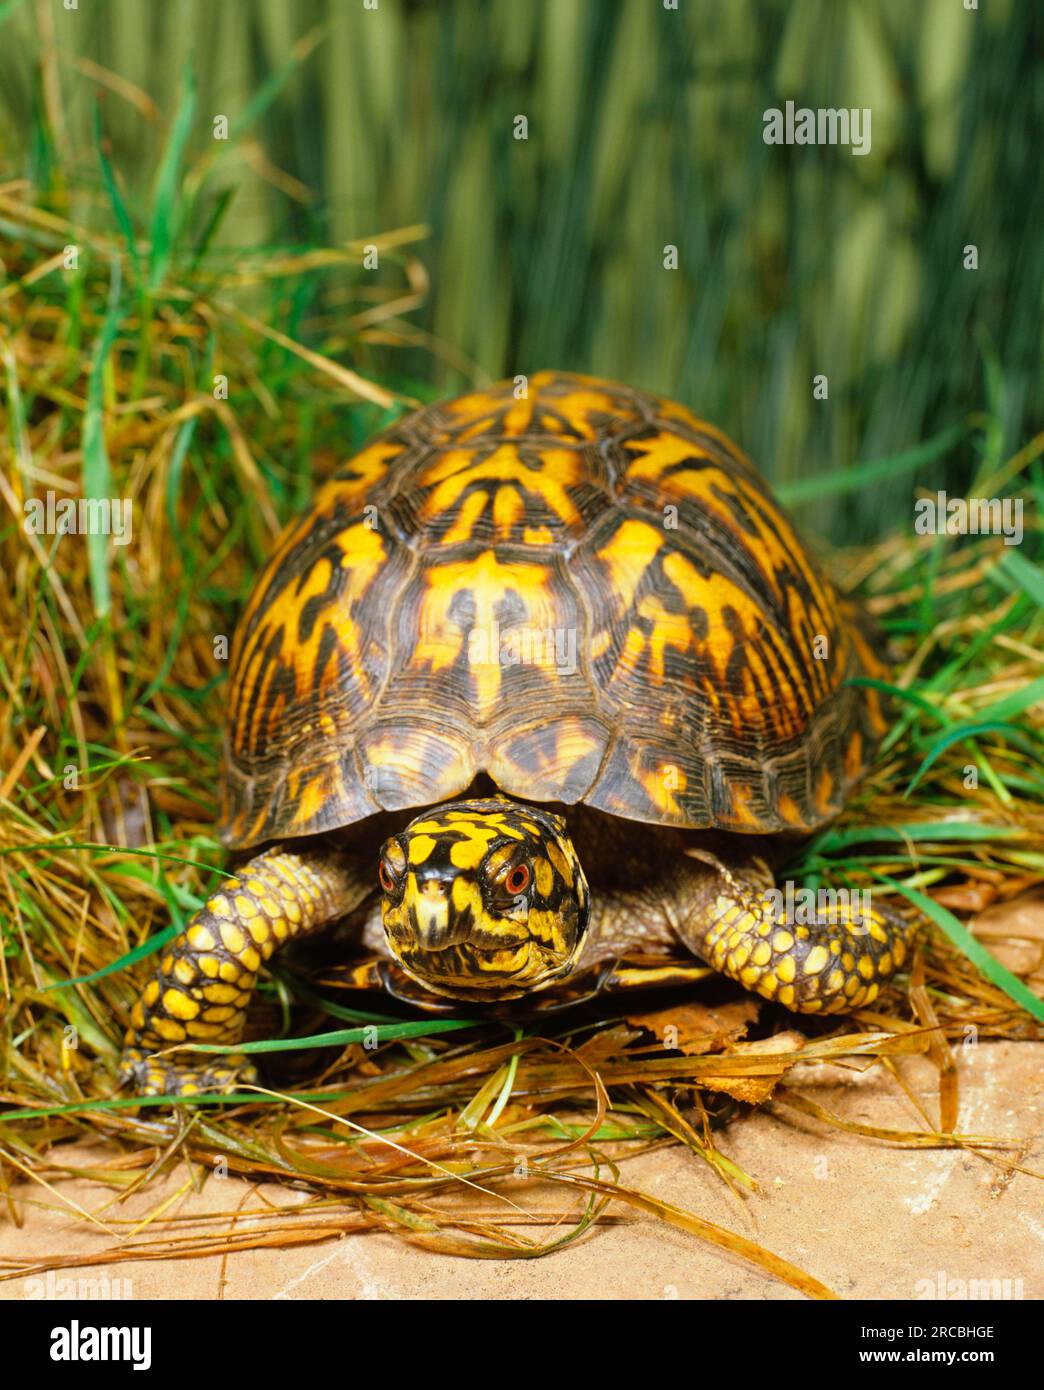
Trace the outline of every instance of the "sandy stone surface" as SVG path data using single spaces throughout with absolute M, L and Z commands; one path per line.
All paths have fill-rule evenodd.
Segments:
M 828 1128 L 814 1120 L 762 1112 L 731 1123 L 720 1135 L 721 1149 L 761 1183 L 762 1195 L 738 1199 L 688 1151 L 676 1148 L 625 1162 L 622 1180 L 757 1241 L 820 1280 L 842 1297 L 895 1299 L 976 1294 L 976 1281 L 1003 1281 L 995 1291 L 1031 1299 L 1044 1297 L 1044 1180 L 959 1150 L 907 1150 Z M 247 1212 L 262 1205 L 239 1179 L 208 1182 L 203 1192 L 178 1194 L 187 1176 L 182 1168 L 116 1209 L 111 1190 L 83 1177 L 56 1181 L 53 1193 L 28 1183 L 14 1188 L 26 1220 L 20 1230 L 0 1206 L 0 1273 L 10 1271 L 10 1261 L 60 1252 L 82 1255 L 82 1264 L 53 1278 L 130 1280 L 122 1289 L 138 1298 L 509 1299 L 572 1298 L 793 1298 L 802 1296 L 744 1261 L 650 1218 L 616 1206 L 624 1224 L 605 1227 L 544 1260 L 468 1260 L 431 1255 L 383 1233 L 350 1235 L 303 1247 L 255 1250 L 218 1258 L 97 1265 L 91 1261 L 120 1238 L 69 1210 L 69 1200 L 97 1216 L 146 1217 L 166 1197 L 175 1196 L 165 1215 L 221 1210 Z M 1044 1173 L 1044 1044 L 987 1043 L 961 1052 L 959 1133 L 1015 1141 L 1016 1148 L 994 1153 Z M 923 1128 L 913 1104 L 884 1072 L 805 1068 L 792 1074 L 793 1086 L 848 1120 L 899 1129 Z M 902 1062 L 902 1074 L 933 1120 L 938 1114 L 937 1073 L 923 1058 Z M 520 1184 L 512 1195 L 522 1204 L 559 1211 L 566 1199 L 544 1186 L 534 1197 Z M 21 1274 L 0 1281 L 0 1299 L 21 1299 L 40 1291 Z M 274 1183 L 261 1190 L 270 1203 L 298 1202 L 301 1195 Z M 87 1168 L 98 1151 L 69 1146 L 64 1156 L 70 1164 Z

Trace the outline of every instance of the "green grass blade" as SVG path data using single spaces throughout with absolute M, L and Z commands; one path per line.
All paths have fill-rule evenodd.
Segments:
M 923 443 L 889 457 L 857 464 L 848 470 L 815 475 L 778 484 L 774 490 L 784 504 L 790 506 L 857 491 L 914 471 L 940 458 L 964 438 L 970 430 L 964 422 L 947 428 Z
M 1012 1001 L 1027 1011 L 1035 1018 L 1044 1022 L 1044 1001 L 1039 998 L 1016 976 L 1009 971 L 945 908 L 923 893 L 883 874 L 876 874 L 880 880 L 901 894 L 935 923 L 958 949 L 995 985 L 1006 993 Z
M 113 259 L 106 315 L 90 372 L 83 428 L 83 467 L 84 495 L 86 499 L 113 500 L 109 460 L 104 437 L 103 387 L 106 364 L 118 331 L 120 320 L 121 273 L 118 261 Z M 107 619 L 111 611 L 111 597 L 108 567 L 108 535 L 94 527 L 87 535 L 89 573 L 95 611 L 99 618 Z
M 118 186 L 111 163 L 106 154 L 101 119 L 100 107 L 96 102 L 93 117 L 93 128 L 95 144 L 104 183 L 113 211 L 116 222 L 127 246 L 128 252 L 134 266 L 136 276 L 140 278 L 140 264 L 133 224 Z
M 859 843 L 888 842 L 958 841 L 988 843 L 1002 839 L 1025 839 L 1025 832 L 1018 827 L 986 825 L 970 822 L 952 821 L 906 823 L 898 825 L 871 825 L 850 827 L 828 831 L 810 846 L 809 850 L 827 854 Z
M 191 63 L 184 68 L 179 105 L 158 175 L 151 226 L 151 241 L 148 284 L 150 292 L 154 292 L 163 281 L 172 255 L 175 238 L 175 216 L 180 178 L 180 168 L 192 127 L 196 103 L 196 83 Z
M 982 721 L 958 725 L 948 731 L 935 741 L 903 793 L 905 799 L 916 788 L 929 768 L 948 749 L 956 744 L 992 733 L 998 734 L 1007 740 L 1015 743 L 1031 753 L 1035 751 L 1033 741 L 1004 721 Z
M 1015 550 L 1008 548 L 999 562 L 999 569 L 1040 608 L 1044 608 L 1044 570 L 1032 563 Z
M 978 712 L 977 718 L 987 718 L 993 720 L 1007 720 L 1019 715 L 1038 704 L 1044 703 L 1044 677 L 1041 677 Z
M 185 1044 L 191 1051 L 222 1054 L 235 1053 L 259 1054 L 362 1043 L 374 1038 L 381 1043 L 406 1038 L 421 1037 L 431 1034 L 478 1027 L 482 1020 L 468 1019 L 426 1019 L 385 1024 L 371 1024 L 359 1027 L 332 1031 L 300 1038 L 265 1040 L 228 1045 L 208 1044 Z

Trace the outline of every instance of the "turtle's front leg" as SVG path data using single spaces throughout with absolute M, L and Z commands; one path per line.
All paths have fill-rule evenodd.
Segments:
M 843 898 L 821 911 L 813 922 L 789 922 L 782 916 L 772 877 L 759 861 L 725 862 L 714 854 L 689 850 L 693 864 L 678 930 L 686 945 L 709 964 L 748 989 L 800 1013 L 842 1013 L 873 1002 L 885 982 L 907 961 L 910 928 L 903 918 L 883 905 L 873 905 L 864 916 Z
M 363 866 L 343 851 L 316 850 L 296 853 L 277 848 L 255 858 L 224 883 L 165 950 L 157 970 L 134 1005 L 121 1061 L 121 1076 L 140 1094 L 179 1094 L 232 1089 L 237 1080 L 251 1080 L 257 1074 L 242 1054 L 155 1056 L 149 1054 L 181 1042 L 236 1044 L 242 1036 L 247 1007 L 262 963 L 286 942 L 327 926 L 354 909 L 376 890 Z

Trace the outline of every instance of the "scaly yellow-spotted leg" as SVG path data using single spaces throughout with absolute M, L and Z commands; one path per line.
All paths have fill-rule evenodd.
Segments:
M 121 1062 L 121 1075 L 138 1094 L 187 1094 L 208 1090 L 231 1090 L 237 1080 L 252 1080 L 257 1074 L 242 1054 L 220 1054 L 202 1064 L 189 1053 L 157 1058 L 148 1054 L 181 1042 L 236 1044 L 242 1035 L 248 1004 L 262 963 L 286 942 L 326 926 L 357 907 L 374 888 L 342 853 L 327 851 L 292 853 L 276 848 L 253 859 L 215 893 L 165 951 L 156 972 L 133 1007 Z
M 821 908 L 812 922 L 786 921 L 767 869 L 755 862 L 728 865 L 709 853 L 690 851 L 691 857 L 711 867 L 697 875 L 687 917 L 680 931 L 685 944 L 713 967 L 750 990 L 800 1013 L 841 1013 L 870 1003 L 877 997 L 884 982 L 904 965 L 908 955 L 909 924 L 884 904 L 873 904 L 864 918 L 845 898 Z

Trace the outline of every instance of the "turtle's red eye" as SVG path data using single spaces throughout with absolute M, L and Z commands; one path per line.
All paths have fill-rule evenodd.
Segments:
M 512 896 L 520 895 L 529 885 L 531 876 L 529 866 L 523 863 L 515 866 L 507 875 L 504 881 L 505 890 Z
M 395 892 L 397 887 L 396 881 L 390 867 L 386 861 L 382 859 L 379 866 L 379 880 L 382 888 L 386 893 L 391 894 Z

